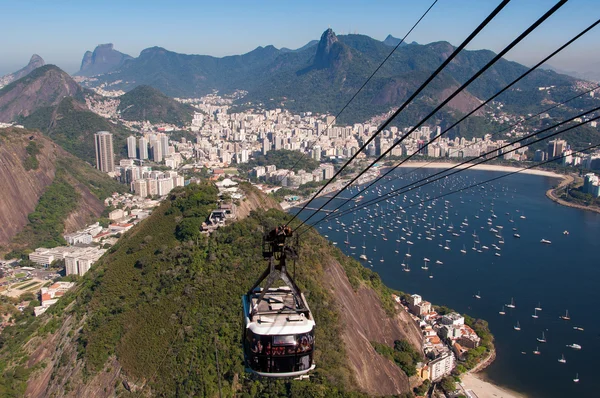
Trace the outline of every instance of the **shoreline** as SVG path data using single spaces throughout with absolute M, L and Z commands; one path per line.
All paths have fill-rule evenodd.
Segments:
M 486 358 L 479 363 L 473 368 L 460 376 L 461 380 L 459 384 L 466 396 L 471 396 L 476 395 L 477 398 L 525 398 L 526 396 L 508 388 L 489 381 L 481 372 L 493 363 L 496 357 L 496 351 L 494 348 Z M 469 394 L 470 392 L 474 394 Z
M 564 179 L 568 176 L 549 171 L 536 169 L 530 169 L 519 171 L 521 168 L 512 166 L 498 165 L 481 164 L 470 168 L 470 170 L 489 171 L 504 171 L 509 172 L 520 171 L 519 173 Z M 401 168 L 417 167 L 424 168 L 448 168 L 456 166 L 457 163 L 445 162 L 435 162 L 422 164 L 424 162 L 407 162 L 407 163 L 400 165 Z M 457 169 L 464 169 L 471 165 L 468 163 L 457 167 Z
M 572 183 L 574 180 L 573 176 L 567 175 L 563 181 L 555 188 L 551 188 L 546 191 L 546 195 L 549 199 L 558 204 L 568 207 L 600 213 L 600 208 L 581 205 L 576 203 L 570 202 L 560 198 L 556 195 L 556 191 L 563 188 L 567 185 Z

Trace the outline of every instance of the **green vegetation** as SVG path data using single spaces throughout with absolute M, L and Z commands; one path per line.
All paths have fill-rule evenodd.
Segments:
M 440 382 L 440 386 L 446 393 L 450 393 L 456 390 L 456 381 L 453 377 L 449 376 L 445 376 Z
M 281 201 L 287 196 L 292 196 L 307 197 L 317 191 L 317 189 L 324 185 L 327 181 L 321 181 L 317 182 L 313 181 L 308 183 L 300 185 L 297 189 L 282 188 L 276 191 L 271 194 L 276 200 Z
M 57 107 L 45 107 L 39 109 L 20 121 L 26 128 L 38 129 L 50 137 L 55 142 L 72 154 L 91 164 L 95 164 L 94 134 L 99 131 L 108 131 L 113 133 L 113 144 L 116 157 L 124 156 L 126 152 L 126 138 L 132 133 L 122 126 L 113 124 L 106 119 L 94 113 L 72 97 L 65 97 Z
M 279 169 L 291 169 L 296 172 L 300 170 L 304 170 L 310 172 L 319 167 L 319 162 L 307 156 L 300 152 L 282 149 L 269 151 L 266 155 L 260 155 L 246 163 L 243 163 L 238 166 L 238 169 L 246 172 L 257 166 L 275 165 Z
M 65 172 L 57 169 L 57 173 L 53 182 L 49 185 L 44 193 L 40 198 L 35 210 L 28 216 L 29 222 L 23 230 L 15 236 L 14 242 L 19 245 L 27 245 L 30 247 L 54 247 L 62 244 L 66 244 L 62 235 L 64 228 L 64 222 L 67 217 L 76 207 L 80 195 L 76 192 L 72 185 L 66 180 Z M 13 256 L 17 253 L 12 252 Z
M 39 168 L 39 162 L 37 156 L 40 152 L 41 146 L 34 141 L 29 141 L 29 142 L 26 148 L 27 156 L 23 162 L 25 170 L 34 170 Z
M 189 125 L 192 121 L 194 110 L 192 106 L 180 103 L 165 95 L 155 88 L 145 85 L 141 85 L 121 96 L 118 108 L 123 119 L 134 121 L 149 121 L 154 124 L 159 123 L 166 123 L 181 126 Z
M 416 349 L 406 340 L 395 340 L 393 348 L 388 346 L 388 345 L 372 341 L 371 344 L 373 346 L 377 353 L 387 358 L 392 361 L 401 368 L 408 377 L 416 375 L 416 364 L 423 359 L 420 352 Z
M 10 330 L 0 349 L 0 361 L 6 364 L 2 371 L 10 383 L 19 383 L 21 379 L 8 374 L 26 363 L 22 344 L 30 337 L 54 332 L 64 319 L 78 319 L 82 327 L 70 332 L 75 340 L 78 357 L 85 366 L 84 374 L 90 376 L 104 371 L 107 359 L 115 354 L 131 384 L 142 385 L 147 381 L 146 393 L 157 396 L 178 394 L 186 396 L 217 396 L 220 383 L 223 396 L 363 397 L 354 391 L 356 387 L 341 337 L 342 325 L 330 290 L 323 285 L 324 265 L 334 260 L 340 261 L 355 288 L 364 285 L 373 287 L 381 298 L 386 312 L 395 313 L 390 291 L 383 285 L 378 275 L 344 255 L 314 232 L 306 233 L 300 242 L 296 281 L 306 295 L 317 323 L 315 359 L 318 365 L 309 381 L 274 380 L 256 380 L 244 372 L 241 336 L 240 298 L 267 265 L 260 250 L 263 231 L 286 222 L 289 216 L 277 210 L 255 211 L 248 217 L 218 230 L 208 237 L 198 234 L 196 227 L 216 205 L 218 191 L 211 182 L 175 189 L 147 220 L 130 231 L 79 281 L 75 290 L 68 293 L 41 318 L 45 326 L 34 319 L 32 325 L 20 324 Z M 398 342 L 395 354 L 401 362 L 407 354 L 412 359 L 413 352 L 407 342 Z M 58 367 L 73 367 L 72 363 L 60 360 Z

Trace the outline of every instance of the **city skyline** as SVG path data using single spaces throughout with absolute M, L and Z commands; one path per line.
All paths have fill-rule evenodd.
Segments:
M 7 31 L 17 32 L 19 39 L 5 45 L 0 64 L 0 74 L 11 73 L 25 65 L 33 53 L 41 55 L 47 63 L 55 64 L 71 73 L 78 71 L 84 52 L 102 43 L 114 43 L 116 49 L 135 57 L 145 48 L 159 46 L 178 53 L 211 55 L 218 57 L 247 53 L 259 46 L 273 45 L 278 48 L 299 48 L 318 37 L 329 26 L 338 34 L 359 33 L 382 41 L 388 34 L 402 38 L 431 3 L 398 2 L 382 1 L 373 6 L 362 1 L 318 3 L 312 1 L 301 4 L 266 2 L 258 5 L 235 1 L 226 6 L 215 4 L 200 4 L 184 1 L 169 9 L 159 2 L 132 2 L 124 5 L 111 1 L 102 4 L 86 3 L 74 8 L 63 2 L 48 4 L 37 2 L 35 7 L 11 1 L 2 1 Z M 499 2 L 467 0 L 452 2 L 440 0 L 407 40 L 423 44 L 443 40 L 457 45 Z M 557 42 L 564 42 L 586 25 L 594 21 L 596 17 L 580 10 L 593 6 L 593 0 L 568 2 L 562 9 L 521 45 L 507 55 L 507 59 L 530 65 L 552 50 Z M 497 51 L 556 2 L 550 0 L 536 1 L 511 2 L 469 48 Z M 600 61 L 600 31 L 594 30 L 553 60 L 551 65 L 562 70 L 584 72 L 594 69 Z

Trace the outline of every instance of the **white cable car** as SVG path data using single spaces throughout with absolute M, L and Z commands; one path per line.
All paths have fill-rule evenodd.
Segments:
M 244 324 L 243 341 L 246 366 L 248 371 L 263 377 L 298 377 L 306 374 L 315 368 L 314 357 L 314 336 L 315 322 L 304 296 L 288 273 L 286 267 L 286 259 L 298 257 L 291 247 L 285 245 L 285 238 L 291 236 L 291 228 L 279 227 L 266 238 L 263 247 L 263 255 L 269 259 L 269 266 L 248 293 L 242 297 Z M 271 287 L 278 279 L 283 280 L 287 286 Z M 258 287 L 265 280 L 265 287 Z

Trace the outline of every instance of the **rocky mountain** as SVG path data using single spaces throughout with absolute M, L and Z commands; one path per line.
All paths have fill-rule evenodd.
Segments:
M 5 86 L 29 74 L 35 69 L 45 65 L 44 61 L 38 54 L 33 54 L 29 62 L 26 66 L 15 72 L 10 74 L 6 75 L 0 77 L 0 89 Z
M 401 39 L 395 37 L 390 34 L 384 39 L 383 44 L 384 44 L 388 46 L 393 47 L 397 46 L 401 41 Z M 409 44 L 405 42 L 400 45 L 403 46 Z M 418 44 L 418 43 L 414 41 L 410 44 Z
M 421 347 L 421 332 L 404 310 L 397 306 L 376 274 L 344 255 L 316 233 L 305 234 L 300 242 L 296 279 L 306 296 L 317 324 L 315 359 L 318 365 L 309 381 L 255 379 L 245 373 L 242 359 L 240 298 L 266 266 L 260 248 L 262 227 L 268 229 L 285 221 L 286 215 L 272 207 L 277 205 L 248 185 L 241 185 L 247 196 L 245 217 L 207 237 L 197 236 L 197 228 L 182 227 L 197 225 L 217 202 L 216 188 L 207 182 L 175 190 L 149 218 L 133 229 L 91 269 L 77 286 L 41 317 L 33 318 L 26 310 L 16 326 L 6 328 L 2 335 L 7 344 L 0 344 L 0 358 L 4 364 L 0 386 L 16 395 L 34 397 L 55 396 L 71 397 L 82 396 L 108 397 L 125 394 L 149 396 L 295 396 L 299 397 L 332 396 L 400 395 L 409 392 L 417 381 L 409 377 L 394 363 L 376 352 L 371 341 L 393 346 L 395 340 L 404 340 L 412 347 Z
M 12 122 L 29 116 L 37 110 L 43 107 L 56 106 L 66 97 L 73 97 L 80 101 L 84 101 L 84 93 L 82 88 L 65 72 L 53 65 L 45 65 L 36 69 L 24 77 L 11 83 L 0 90 L 0 122 Z
M 91 76 L 108 73 L 122 66 L 125 61 L 133 57 L 115 50 L 112 43 L 107 44 L 101 44 L 96 47 L 93 52 L 89 51 L 86 51 L 83 57 L 80 69 L 76 74 L 80 76 Z
M 104 208 L 103 199 L 116 190 L 122 190 L 123 187 L 92 167 L 68 153 L 50 139 L 38 132 L 18 128 L 0 129 L 0 179 L 3 183 L 0 195 L 0 254 L 26 247 L 36 247 L 40 245 L 51 245 L 62 242 L 62 233 L 74 231 L 82 227 L 100 215 Z
M 69 152 L 91 164 L 95 163 L 95 154 L 93 136 L 97 131 L 113 131 L 115 150 L 117 154 L 125 148 L 125 141 L 130 132 L 121 125 L 112 123 L 89 110 L 85 101 L 86 96 L 96 95 L 81 87 L 65 72 L 53 65 L 46 65 L 36 69 L 28 75 L 12 83 L 0 90 L 0 122 L 17 122 L 28 128 L 40 130 Z
M 338 36 L 329 28 L 321 37 L 318 43 L 295 51 L 279 50 L 271 46 L 261 47 L 244 55 L 219 58 L 207 56 L 178 54 L 158 47 L 143 50 L 139 57 L 128 61 L 120 69 L 99 77 L 93 84 L 112 83 L 113 87 L 129 90 L 139 85 L 150 85 L 169 96 L 186 97 L 197 97 L 217 90 L 225 92 L 241 89 L 248 91 L 248 95 L 239 101 L 239 105 L 251 103 L 270 108 L 284 106 L 294 111 L 337 112 L 354 94 L 372 72 L 389 53 L 391 45 L 398 42 L 392 35 L 382 42 L 363 35 L 354 34 Z M 400 104 L 455 48 L 445 41 L 421 45 L 413 42 L 402 46 L 395 52 L 340 119 L 342 123 L 362 122 L 375 115 L 381 114 Z M 458 87 L 496 55 L 488 50 L 462 51 L 454 61 L 398 120 L 398 124 L 410 125 L 434 107 L 440 95 Z M 541 93 L 545 102 L 561 100 L 575 89 L 576 78 L 541 70 L 532 74 L 502 98 L 505 108 L 517 112 L 532 109 L 539 105 Z M 445 124 L 454 120 L 471 105 L 488 98 L 527 69 L 518 63 L 501 60 L 472 85 L 432 122 Z M 557 86 L 555 91 L 538 93 L 538 86 Z
M 165 95 L 158 90 L 150 86 L 142 85 L 135 88 L 120 97 L 120 102 L 118 108 L 121 117 L 126 120 L 139 121 L 149 121 L 152 123 L 167 123 L 179 126 L 190 125 L 194 112 L 194 108 L 189 105 L 180 103 Z

